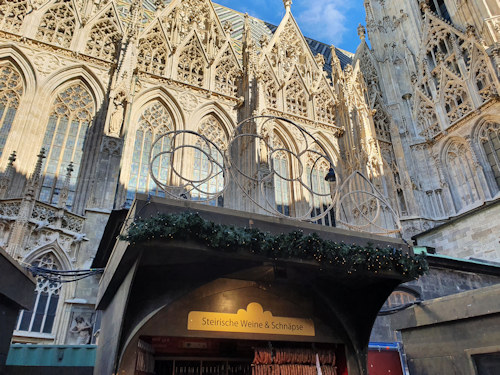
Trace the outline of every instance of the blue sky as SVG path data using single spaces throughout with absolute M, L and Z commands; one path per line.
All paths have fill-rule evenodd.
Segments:
M 292 12 L 305 36 L 354 52 L 359 44 L 359 38 L 356 30 L 359 23 L 365 24 L 365 14 L 362 0 L 294 0 L 292 6 Z M 270 23 L 278 25 L 284 14 L 283 0 L 214 0 L 214 2 L 261 19 Z

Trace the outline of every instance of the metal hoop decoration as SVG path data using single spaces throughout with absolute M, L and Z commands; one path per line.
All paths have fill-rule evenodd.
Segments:
M 150 176 L 158 187 L 165 192 L 166 195 L 174 199 L 192 199 L 192 193 L 197 191 L 200 195 L 196 197 L 196 201 L 204 202 L 213 201 L 222 195 L 226 189 L 229 183 L 227 170 L 224 164 L 225 156 L 224 152 L 211 140 L 199 133 L 188 130 L 178 130 L 176 131 L 170 131 L 158 137 L 153 143 L 151 147 L 149 168 Z M 190 151 L 201 153 L 208 163 L 208 168 L 200 177 L 196 179 L 192 176 L 188 176 L 177 169 L 174 163 L 177 153 L 177 159 L 182 161 L 183 153 Z M 159 160 L 164 155 L 168 157 L 169 167 L 178 183 L 175 185 L 168 185 L 168 175 L 166 181 L 162 181 L 160 177 L 156 175 L 157 172 L 153 166 L 156 160 Z M 210 192 L 209 181 L 221 175 L 224 182 L 222 187 Z M 170 145 L 167 151 L 161 151 L 154 154 L 157 143 L 166 139 Z M 187 172 L 192 173 L 191 168 Z M 203 187 L 206 183 L 207 188 Z
M 376 234 L 389 235 L 402 232 L 402 227 L 397 214 L 383 195 L 360 171 L 353 172 L 344 182 L 340 181 L 327 192 L 315 186 L 313 182 L 317 176 L 318 166 L 334 166 L 333 160 L 326 149 L 310 132 L 288 119 L 282 117 L 262 115 L 249 118 L 239 123 L 234 131 L 233 136 L 226 151 L 222 151 L 218 145 L 200 133 L 187 130 L 170 131 L 158 137 L 151 146 L 149 168 L 150 176 L 157 186 L 169 197 L 175 199 L 194 199 L 201 202 L 214 201 L 224 194 L 230 182 L 254 205 L 270 215 L 303 221 L 318 222 L 335 209 L 336 224 L 354 230 Z M 276 121 L 287 124 L 294 135 L 297 144 L 300 149 L 296 152 L 282 146 L 275 147 L 269 143 L 262 131 L 266 125 Z M 294 205 L 303 207 L 288 215 L 283 213 L 277 209 L 272 188 L 276 178 L 290 184 L 290 188 L 303 196 L 295 199 Z M 183 159 L 185 153 L 198 152 L 209 165 L 199 178 L 188 176 L 177 169 L 173 161 Z M 296 173 L 289 176 L 280 174 L 273 162 L 273 156 L 280 152 L 286 153 L 289 160 L 294 160 Z M 160 170 L 153 165 L 158 161 L 164 162 L 163 157 L 167 157 L 169 169 L 175 181 L 175 185 L 169 185 L 169 176 L 157 175 Z M 222 175 L 223 185 L 213 190 L 210 181 Z M 328 201 L 327 207 L 322 207 L 322 212 L 315 215 L 315 202 L 322 203 Z M 384 227 L 382 222 L 387 220 L 390 215 L 393 226 L 389 228 Z M 252 157 L 245 159 L 240 156 L 247 149 Z M 305 168 L 303 159 L 307 157 L 313 162 Z M 252 164 L 256 154 L 263 163 Z M 347 213 L 356 213 L 357 217 L 349 217 Z M 247 126 L 252 126 L 248 133 L 244 131 Z M 188 173 L 192 174 L 192 168 L 187 168 Z M 261 122 L 261 126 L 257 128 L 257 122 Z M 193 191 L 198 194 L 193 198 Z M 264 153 L 260 146 L 265 147 Z
M 386 199 L 368 178 L 359 171 L 354 171 L 345 181 L 339 189 L 339 199 L 336 206 L 336 222 L 352 230 L 382 235 L 390 235 L 402 232 L 402 226 L 397 214 Z M 387 215 L 382 215 L 384 208 L 394 224 L 392 228 L 387 228 L 381 225 L 381 221 L 388 219 Z M 359 217 L 349 220 L 346 210 L 351 213 L 356 213 Z M 358 187 L 360 181 L 368 186 L 371 191 Z M 367 197 L 364 199 L 359 199 L 363 195 Z
M 261 115 L 246 119 L 239 123 L 236 128 L 226 154 L 228 169 L 236 185 L 252 203 L 270 215 L 304 221 L 316 222 L 327 216 L 334 207 L 338 194 L 336 189 L 327 193 L 318 193 L 313 187 L 312 180 L 312 174 L 317 164 L 323 159 L 330 168 L 334 166 L 333 160 L 324 146 L 307 130 L 287 118 L 268 115 Z M 274 195 L 270 196 L 270 188 L 275 178 L 292 185 L 291 188 L 303 194 L 303 198 L 300 203 L 303 207 L 300 213 L 297 207 L 294 214 L 287 215 L 278 210 L 274 201 Z M 275 147 L 268 141 L 262 132 L 266 125 L 277 121 L 288 124 L 294 132 L 294 136 L 301 149 L 297 152 L 281 146 Z M 246 147 L 253 145 L 258 158 L 264 158 L 265 169 L 259 164 L 257 173 L 250 167 L 248 173 L 239 166 L 242 143 Z M 286 153 L 291 161 L 295 161 L 296 167 L 291 169 L 289 177 L 282 175 L 273 162 L 273 156 L 281 152 Z M 311 172 L 307 174 L 303 162 L 303 157 L 309 153 L 316 155 Z M 325 200 L 325 196 L 329 200 L 328 205 L 321 213 L 314 215 L 314 201 Z M 266 148 L 265 156 L 262 155 L 261 144 Z M 252 128 L 250 132 L 245 132 L 247 126 Z M 255 122 L 262 122 L 261 126 L 257 126 Z

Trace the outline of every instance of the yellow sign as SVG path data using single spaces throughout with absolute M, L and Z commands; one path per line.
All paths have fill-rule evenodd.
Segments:
M 274 317 L 270 311 L 263 311 L 263 307 L 259 304 L 254 302 L 248 305 L 247 310 L 239 309 L 237 314 L 195 311 L 191 311 L 188 316 L 188 330 L 243 333 L 271 334 L 303 336 L 315 336 L 314 322 L 310 319 L 305 319 L 282 317 Z

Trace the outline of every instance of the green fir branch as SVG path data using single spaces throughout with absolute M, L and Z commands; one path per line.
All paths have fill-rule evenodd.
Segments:
M 375 247 L 371 244 L 364 246 L 336 242 L 322 239 L 317 233 L 305 234 L 299 230 L 284 234 L 275 235 L 258 229 L 219 224 L 204 219 L 197 213 L 187 212 L 179 214 L 160 214 L 154 217 L 139 219 L 130 225 L 127 234 L 120 235 L 120 239 L 134 244 L 156 239 L 165 240 L 193 240 L 215 250 L 227 252 L 235 252 L 240 250 L 274 259 L 294 259 L 313 260 L 319 263 L 345 268 L 349 274 L 362 270 L 376 273 L 384 271 L 393 271 L 399 273 L 407 279 L 415 279 L 429 270 L 425 255 L 417 255 L 413 257 L 394 247 Z

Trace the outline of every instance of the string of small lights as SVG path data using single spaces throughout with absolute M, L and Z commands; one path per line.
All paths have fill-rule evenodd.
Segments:
M 148 218 L 140 218 L 131 223 L 126 234 L 118 237 L 133 244 L 155 239 L 164 240 L 193 240 L 203 244 L 212 249 L 227 252 L 245 250 L 253 254 L 262 255 L 275 260 L 291 258 L 313 260 L 319 263 L 341 267 L 349 274 L 363 270 L 375 273 L 386 271 L 393 271 L 401 274 L 406 279 L 415 279 L 429 270 L 425 255 L 412 256 L 395 247 L 377 247 L 370 244 L 363 246 L 324 240 L 316 233 L 306 234 L 300 230 L 276 235 L 253 228 L 240 227 L 219 224 L 203 219 L 198 213 L 188 212 L 179 214 L 161 214 Z

